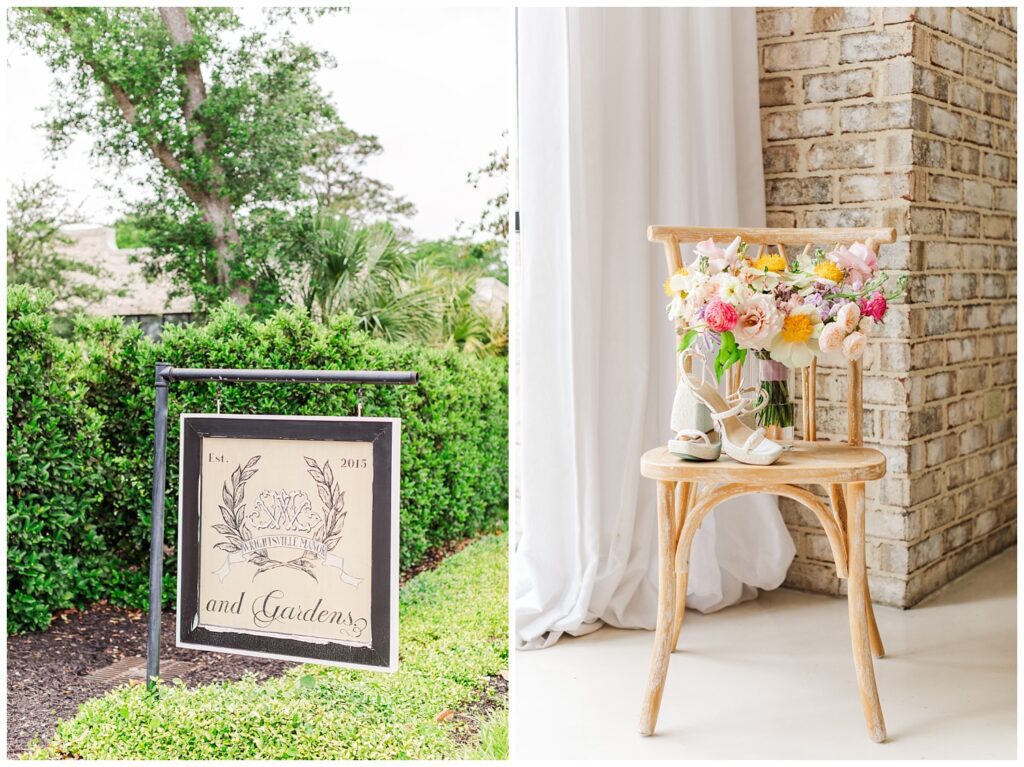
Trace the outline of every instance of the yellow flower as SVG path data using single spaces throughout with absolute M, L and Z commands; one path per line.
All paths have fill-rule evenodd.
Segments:
M 831 261 L 823 260 L 814 267 L 814 273 L 818 276 L 837 283 L 843 281 L 843 273 L 841 268 Z
M 772 254 L 762 253 L 756 260 L 752 262 L 752 267 L 760 271 L 779 272 L 785 271 L 787 265 L 784 257 L 780 254 Z
M 806 341 L 810 338 L 814 330 L 814 323 L 807 314 L 791 314 L 785 318 L 781 332 L 782 339 L 789 343 L 798 343 Z

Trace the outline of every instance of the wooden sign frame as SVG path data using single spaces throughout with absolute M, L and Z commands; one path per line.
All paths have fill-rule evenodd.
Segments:
M 261 415 L 181 414 L 181 430 L 178 555 L 177 645 L 182 647 L 389 672 L 396 671 L 398 662 L 398 571 L 400 443 L 400 419 Z M 252 628 L 214 626 L 200 621 L 200 592 L 204 578 L 215 578 L 236 562 L 252 567 L 243 550 L 234 554 L 219 552 L 221 562 L 211 562 L 209 541 L 202 542 L 203 514 L 222 515 L 216 504 L 206 509 L 201 502 L 205 466 L 209 464 L 202 445 L 207 438 L 225 438 L 233 440 L 291 440 L 371 443 L 372 447 L 372 498 L 369 630 L 369 644 L 333 639 Z M 321 547 L 305 561 L 310 569 L 321 568 L 325 575 L 340 576 L 336 583 L 339 593 L 360 580 L 345 571 L 343 562 Z M 258 464 L 246 465 L 230 475 L 237 480 L 255 474 Z M 311 472 L 324 481 L 316 462 L 306 460 Z M 304 614 L 316 616 L 318 608 L 309 604 Z M 220 479 L 226 470 L 221 466 L 217 475 Z M 219 545 L 222 550 L 235 544 Z

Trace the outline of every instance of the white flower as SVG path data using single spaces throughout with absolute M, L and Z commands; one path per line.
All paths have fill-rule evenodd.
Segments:
M 852 361 L 858 360 L 862 357 L 866 344 L 866 338 L 862 333 L 855 331 L 848 336 L 843 343 L 843 354 L 846 359 Z
M 772 298 L 764 295 L 755 295 L 741 304 L 738 309 L 739 317 L 737 323 L 732 332 L 740 348 L 755 349 L 762 349 L 767 348 L 782 326 L 782 316 L 778 311 Z
M 781 329 L 772 342 L 770 348 L 771 358 L 791 368 L 798 368 L 808 366 L 819 348 L 818 338 L 822 330 L 822 325 L 817 307 L 810 305 L 801 305 L 793 309 L 783 321 Z
M 736 265 L 738 258 L 738 250 L 741 243 L 741 239 L 738 235 L 730 244 L 725 251 L 723 256 L 726 263 L 729 267 L 733 267 Z
M 727 303 L 737 306 L 747 298 L 750 292 L 747 286 L 737 277 L 727 272 L 723 272 L 712 278 L 712 284 L 718 298 Z
M 871 316 L 865 316 L 860 319 L 858 326 L 858 330 L 866 336 L 870 336 L 874 329 L 875 321 Z
M 675 321 L 683 315 L 685 304 L 684 300 L 677 293 L 670 302 L 667 307 L 667 313 L 669 321 Z
M 825 326 L 819 337 L 819 347 L 823 353 L 831 353 L 840 349 L 847 334 L 845 329 L 841 322 L 834 322 Z
M 860 309 L 856 304 L 851 302 L 842 306 L 839 310 L 836 317 L 837 323 L 843 328 L 845 333 L 848 334 L 856 330 L 861 316 Z

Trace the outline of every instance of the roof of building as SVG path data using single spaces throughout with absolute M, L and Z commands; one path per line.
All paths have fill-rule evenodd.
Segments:
M 99 266 L 104 272 L 104 277 L 89 280 L 109 290 L 110 294 L 104 299 L 85 308 L 86 313 L 102 316 L 133 316 L 192 313 L 195 300 L 191 297 L 170 298 L 171 281 L 163 277 L 149 283 L 143 275 L 141 265 L 132 262 L 131 256 L 146 252 L 144 249 L 119 249 L 116 245 L 114 228 L 100 225 L 75 225 L 66 227 L 62 231 L 75 242 L 63 247 L 62 251 L 78 259 Z

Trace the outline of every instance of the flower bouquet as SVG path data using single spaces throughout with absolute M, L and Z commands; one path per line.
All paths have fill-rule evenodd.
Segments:
M 899 277 L 893 290 L 886 290 L 888 276 L 879 270 L 876 253 L 861 242 L 827 251 L 820 248 L 788 261 L 782 250 L 772 254 L 759 246 L 754 253 L 738 236 L 723 250 L 710 239 L 697 244 L 693 263 L 679 270 L 665 282 L 665 292 L 669 296 L 668 315 L 681 332 L 680 352 L 696 344 L 712 358 L 716 380 L 733 364 L 743 363 L 751 350 L 761 361 L 762 408 L 758 414 L 759 425 L 792 431 L 795 418 L 787 383 L 788 369 L 805 367 L 816 357 L 832 362 L 860 360 L 875 324 L 884 320 L 889 302 L 905 294 L 906 277 Z

